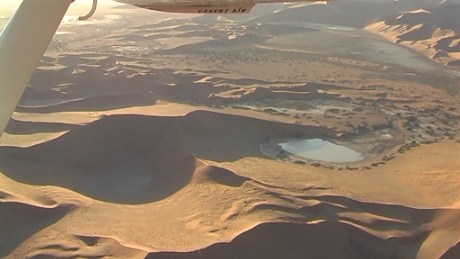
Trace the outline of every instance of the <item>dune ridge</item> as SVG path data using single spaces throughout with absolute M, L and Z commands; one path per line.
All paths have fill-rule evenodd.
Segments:
M 280 217 L 269 222 L 261 222 L 243 231 L 227 242 L 220 242 L 198 250 L 190 251 L 151 252 L 146 258 L 233 258 L 237 257 L 252 258 L 276 258 L 287 256 L 291 258 L 303 258 L 306 254 L 317 258 L 427 258 L 440 257 L 445 254 L 459 255 L 455 248 L 459 237 L 446 241 L 435 237 L 437 246 L 433 244 L 431 239 L 440 230 L 436 222 L 447 215 L 458 214 L 459 210 L 455 208 L 437 209 L 416 209 L 397 205 L 362 202 L 339 196 L 318 196 L 314 197 L 301 197 L 303 201 L 310 204 L 298 207 L 299 200 L 291 204 L 281 200 L 256 203 L 244 213 L 255 213 L 265 210 L 277 211 Z M 460 229 L 456 226 L 452 233 L 459 233 Z M 285 194 L 279 197 L 290 198 Z M 234 215 L 225 219 L 234 219 Z M 425 247 L 418 251 L 419 246 Z M 446 244 L 441 247 L 440 242 Z
M 458 68 L 460 64 L 460 23 L 458 19 L 458 14 L 460 11 L 460 5 L 446 1 L 435 7 L 414 10 L 402 13 L 393 17 L 387 18 L 381 21 L 368 25 L 365 29 L 375 32 L 393 42 L 406 46 L 422 53 L 429 58 L 451 67 Z

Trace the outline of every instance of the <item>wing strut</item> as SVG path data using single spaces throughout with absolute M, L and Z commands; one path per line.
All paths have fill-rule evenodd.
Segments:
M 69 6 L 73 0 L 23 0 L 19 8 L 9 22 L 0 35 L 0 135 L 2 134 L 29 80 L 50 42 Z
M 91 9 L 89 13 L 84 16 L 80 16 L 79 19 L 80 21 L 87 20 L 94 15 L 95 12 L 97 7 L 97 0 L 93 0 L 92 8 Z

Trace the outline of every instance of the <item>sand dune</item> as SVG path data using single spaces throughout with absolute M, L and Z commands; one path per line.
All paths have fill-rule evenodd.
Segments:
M 180 118 L 136 116 L 132 115 L 120 116 L 109 116 L 83 127 L 77 128 L 55 140 L 27 148 L 4 147 L 0 149 L 0 167 L 12 177 L 18 180 L 40 185 L 51 184 L 69 188 L 100 200 L 111 200 L 115 202 L 136 203 L 158 200 L 170 195 L 185 185 L 194 177 L 201 178 L 206 174 L 208 178 L 220 181 L 228 178 L 231 186 L 241 181 L 222 169 L 205 166 L 194 158 L 184 146 L 184 140 L 189 149 L 202 158 L 219 160 L 219 154 L 225 154 L 225 159 L 236 159 L 246 156 L 261 156 L 259 145 L 266 138 L 282 134 L 295 135 L 301 134 L 315 136 L 335 136 L 335 132 L 325 128 L 283 124 L 242 117 L 199 111 Z M 235 138 L 246 145 L 232 145 L 231 141 Z M 35 174 L 42 169 L 47 174 Z M 218 152 L 224 148 L 224 153 Z M 202 146 L 204 140 L 207 144 Z M 31 161 L 34 166 L 29 166 Z
M 194 158 L 183 146 L 183 138 L 176 118 L 133 116 L 110 116 L 80 128 L 77 128 L 55 140 L 27 148 L 21 148 L 5 147 L 0 149 L 0 167 L 13 178 L 23 182 L 42 185 L 51 184 L 71 189 L 96 199 L 122 203 L 140 203 L 160 200 L 172 194 L 184 186 L 193 179 L 205 179 L 225 183 L 227 180 L 229 185 L 241 185 L 244 180 L 223 169 L 205 165 Z
M 356 1 L 332 1 L 327 4 L 300 5 L 278 11 L 271 14 L 254 18 L 253 21 L 258 22 L 272 22 L 274 21 L 288 23 L 292 23 L 293 20 L 300 23 L 307 22 L 321 24 L 332 24 L 355 27 L 363 27 L 372 22 L 392 14 L 404 11 L 408 11 L 412 8 L 423 6 L 429 7 L 443 1 L 442 0 L 434 1 L 414 1 L 406 0 L 389 3 L 384 1 L 364 1 L 358 0 Z
M 460 38 L 460 23 L 458 19 L 458 14 L 460 11 L 460 5 L 446 1 L 433 8 L 420 9 L 409 11 L 370 25 L 365 28 L 375 32 L 394 42 L 416 50 L 433 59 L 448 66 L 456 67 L 459 62 L 460 58 L 459 52 L 460 48 L 459 42 Z
M 394 205 L 370 203 L 364 203 L 343 197 L 325 196 L 321 197 L 301 197 L 311 204 L 298 208 L 290 207 L 285 203 L 279 203 L 261 202 L 251 209 L 252 213 L 262 210 L 282 211 L 285 215 L 282 220 L 288 220 L 288 214 L 297 214 L 296 223 L 280 222 L 262 223 L 239 234 L 228 243 L 217 243 L 205 248 L 189 252 L 151 252 L 147 258 L 233 258 L 239 257 L 246 258 L 278 258 L 286 256 L 290 258 L 303 258 L 307 255 L 316 258 L 426 258 L 440 257 L 444 254 L 451 256 L 458 256 L 456 249 L 449 246 L 443 247 L 438 244 L 431 243 L 429 239 L 437 230 L 431 222 L 436 222 L 441 215 L 460 213 L 457 209 L 415 209 Z M 414 248 L 421 245 L 428 247 L 423 251 L 419 252 Z M 458 234 L 459 228 L 451 229 L 454 233 Z M 300 223 L 304 221 L 309 223 Z

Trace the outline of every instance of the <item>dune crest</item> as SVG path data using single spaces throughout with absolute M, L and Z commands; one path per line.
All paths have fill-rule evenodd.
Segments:
M 76 235 L 75 238 L 77 242 L 75 243 L 69 241 L 53 242 L 49 242 L 48 244 L 44 244 L 40 247 L 36 248 L 27 255 L 28 258 L 72 258 L 76 257 L 93 258 L 107 257 L 118 258 L 144 258 L 151 249 L 140 247 L 126 245 L 117 239 L 112 237 L 102 237 L 94 236 Z

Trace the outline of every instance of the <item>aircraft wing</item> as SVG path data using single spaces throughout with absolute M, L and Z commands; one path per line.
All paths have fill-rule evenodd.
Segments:
M 265 0 L 115 0 L 115 1 L 153 10 L 168 12 L 183 13 L 192 13 L 215 14 L 230 14 L 249 13 L 255 4 L 264 3 L 289 2 L 314 2 L 319 0 L 293 0 L 289 1 Z
M 0 135 L 4 131 L 9 119 L 21 97 L 31 76 L 49 44 L 69 6 L 73 0 L 24 0 L 17 11 L 2 32 L 0 36 Z

